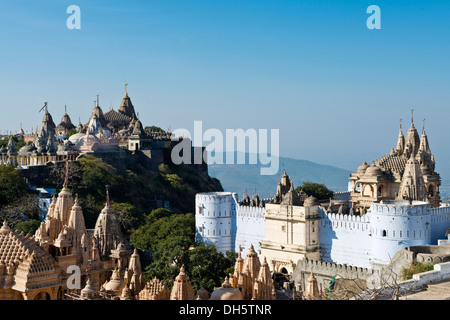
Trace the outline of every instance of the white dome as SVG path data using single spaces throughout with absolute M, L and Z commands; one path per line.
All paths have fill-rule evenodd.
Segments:
M 68 140 L 72 143 L 75 144 L 77 144 L 80 139 L 85 136 L 85 134 L 81 132 L 79 132 L 75 134 L 71 136 L 70 136 Z

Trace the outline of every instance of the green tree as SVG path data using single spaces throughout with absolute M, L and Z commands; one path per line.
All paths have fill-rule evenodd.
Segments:
M 175 278 L 179 273 L 181 267 L 186 265 L 189 261 L 189 249 L 192 243 L 191 238 L 180 236 L 175 236 L 159 241 L 152 253 L 152 261 L 145 269 L 145 277 L 148 279 L 157 278 L 163 281 L 171 287 Z
M 105 198 L 105 185 L 116 186 L 122 182 L 122 177 L 118 174 L 116 168 L 106 163 L 102 159 L 89 155 L 78 160 L 81 167 L 81 176 L 80 183 L 77 191 L 83 194 L 90 194 L 97 198 Z
M 167 239 L 178 239 L 180 244 L 187 246 L 194 244 L 195 238 L 195 218 L 193 214 L 176 214 L 164 209 L 157 209 L 152 211 L 149 215 L 145 217 L 146 222 L 133 232 L 130 238 L 133 245 L 141 249 L 152 251 L 156 251 L 159 244 Z
M 334 195 L 334 191 L 333 191 L 329 189 L 323 184 L 316 183 L 307 181 L 304 181 L 302 185 L 294 189 L 297 193 L 301 191 L 305 192 L 308 196 L 313 196 L 317 198 L 319 200 L 324 200 L 329 199 Z
M 72 129 L 65 137 L 65 139 L 68 139 L 73 135 L 77 133 L 78 133 L 77 129 Z
M 165 131 L 159 127 L 155 126 L 146 126 L 144 129 L 145 131 L 150 132 L 165 133 Z
M 35 235 L 34 234 L 35 232 L 39 227 L 41 223 L 39 220 L 33 220 L 35 219 L 31 220 L 18 222 L 14 227 L 14 230 L 20 233 L 21 232 L 23 232 L 25 234 Z
M 138 211 L 134 205 L 129 203 L 120 203 L 112 201 L 110 204 L 110 206 L 116 215 L 120 223 L 123 230 L 127 233 L 132 229 L 136 227 L 141 219 L 140 215 Z
M 213 245 L 207 245 L 203 243 L 195 243 L 195 217 L 192 213 L 184 214 L 177 214 L 165 209 L 160 208 L 154 210 L 149 214 L 145 216 L 146 223 L 137 229 L 131 236 L 131 243 L 137 248 L 152 251 L 152 262 L 146 267 L 145 272 L 146 278 L 157 278 L 164 281 L 171 287 L 175 278 L 179 273 L 182 265 L 190 278 L 195 291 L 203 287 L 210 291 L 216 286 L 220 286 L 225 278 L 229 273 L 233 273 L 234 265 L 237 254 L 229 251 L 226 255 L 219 253 Z
M 202 287 L 211 292 L 215 287 L 219 287 L 223 282 L 225 277 L 234 272 L 234 267 L 237 256 L 237 253 L 229 252 L 225 255 L 217 251 L 215 245 L 208 245 L 202 242 L 197 244 L 194 248 L 189 251 L 189 261 L 185 267 L 186 271 L 190 278 L 194 289 L 196 291 Z
M 4 166 L 0 166 L 0 206 L 8 204 L 13 202 L 19 198 L 25 195 L 28 191 L 28 187 L 26 182 L 20 170 L 11 165 Z

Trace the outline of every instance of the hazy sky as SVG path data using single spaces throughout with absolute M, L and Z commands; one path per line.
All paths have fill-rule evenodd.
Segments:
M 192 129 L 194 120 L 202 120 L 204 128 L 280 129 L 280 155 L 334 165 L 353 171 L 364 160 L 369 162 L 389 152 L 396 143 L 400 118 L 406 131 L 410 126 L 411 108 L 415 109 L 415 125 L 421 131 L 423 118 L 432 149 L 435 155 L 439 172 L 449 176 L 450 64 L 450 1 L 343 1 L 247 0 L 79 1 L 3 1 L 0 11 L 1 70 L 0 85 L 2 108 L 0 130 L 19 130 L 21 123 L 26 132 L 40 124 L 43 114 L 38 112 L 45 100 L 56 123 L 60 121 L 66 105 L 73 122 L 87 122 L 98 93 L 104 113 L 112 106 L 117 109 L 124 94 L 124 81 L 128 82 L 128 92 L 144 125 Z M 81 30 L 69 30 L 66 25 L 68 6 L 75 4 L 81 8 Z M 366 8 L 377 4 L 381 10 L 381 30 L 368 30 Z

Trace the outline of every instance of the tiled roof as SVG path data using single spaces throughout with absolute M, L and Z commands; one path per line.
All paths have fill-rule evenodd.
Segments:
M 131 118 L 124 114 L 116 111 L 112 109 L 111 109 L 106 113 L 104 115 L 105 119 L 109 122 L 128 122 L 128 124 L 131 120 Z

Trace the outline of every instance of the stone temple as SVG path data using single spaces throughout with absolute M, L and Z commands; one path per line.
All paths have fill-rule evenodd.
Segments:
M 21 169 L 30 185 L 38 186 L 43 182 L 38 179 L 45 175 L 46 170 L 50 170 L 52 165 L 64 165 L 66 160 L 72 161 L 77 160 L 88 155 L 92 155 L 115 167 L 120 171 L 124 171 L 138 163 L 149 169 L 157 171 L 159 165 L 171 161 L 170 153 L 163 151 L 174 147 L 182 141 L 186 142 L 185 137 L 177 137 L 171 132 L 144 127 L 136 112 L 130 97 L 126 91 L 118 109 L 114 110 L 111 106 L 109 111 L 104 114 L 98 99 L 86 124 L 79 123 L 76 128 L 66 111 L 57 126 L 46 106 L 42 121 L 36 133 L 29 135 L 23 135 L 26 143 L 23 147 L 17 150 L 12 136 L 6 148 L 0 148 L 0 165 L 14 165 Z M 208 171 L 206 162 L 202 160 L 202 164 L 191 164 L 206 175 Z M 187 141 L 193 151 L 192 141 Z M 192 152 L 192 159 L 196 153 Z
M 435 159 L 430 147 L 424 127 L 420 136 L 412 119 L 405 138 L 400 128 L 396 147 L 370 165 L 365 162 L 349 177 L 349 191 L 337 192 L 332 199 L 319 201 L 302 193 L 295 193 L 293 183 L 285 171 L 278 184 L 273 199 L 260 199 L 255 195 L 252 200 L 247 196 L 241 201 L 234 192 L 202 193 L 196 195 L 196 228 L 197 240 L 216 245 L 220 252 L 238 251 L 239 246 L 247 250 L 251 244 L 267 260 L 272 272 L 290 275 L 305 287 L 311 270 L 323 272 L 322 276 L 330 280 L 331 274 L 343 266 L 348 266 L 349 270 L 358 270 L 360 277 L 365 278 L 393 263 L 394 256 L 406 247 L 436 245 L 439 240 L 447 237 L 447 231 L 450 227 L 450 206 L 441 200 L 439 188 L 441 181 L 439 174 L 435 171 Z

